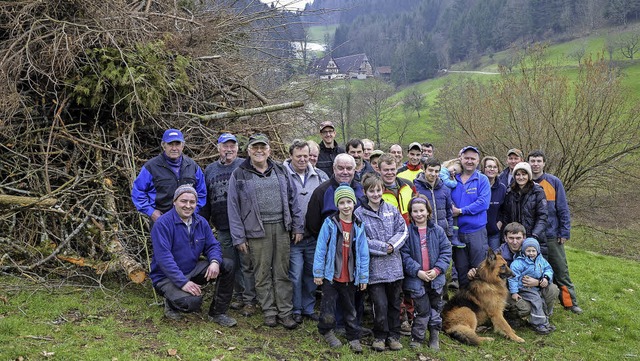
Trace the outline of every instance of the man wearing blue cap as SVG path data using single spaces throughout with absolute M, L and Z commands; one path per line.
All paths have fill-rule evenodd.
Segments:
M 488 239 L 486 230 L 487 216 L 491 195 L 491 186 L 487 177 L 477 169 L 480 158 L 480 151 L 475 146 L 467 146 L 461 149 L 459 156 L 463 168 L 462 173 L 456 175 L 457 186 L 452 189 L 451 196 L 453 203 L 453 216 L 458 218 L 458 240 L 466 245 L 462 248 L 454 246 L 453 253 L 454 264 L 458 273 L 460 287 L 466 287 L 469 283 L 467 275 L 470 268 L 478 267 L 485 257 L 488 247 Z
M 184 145 L 185 141 L 182 132 L 176 129 L 169 129 L 164 132 L 161 144 L 163 152 L 145 163 L 133 184 L 131 194 L 132 200 L 138 211 L 150 217 L 151 221 L 150 229 L 157 219 L 172 208 L 173 194 L 179 186 L 188 184 L 195 188 L 198 193 L 197 210 L 206 204 L 206 186 L 203 171 L 191 158 L 183 154 Z
M 242 309 L 241 313 L 245 316 L 250 316 L 255 313 L 257 304 L 254 278 L 249 257 L 239 253 L 232 243 L 227 207 L 229 180 L 234 170 L 246 159 L 238 157 L 239 146 L 236 136 L 230 133 L 224 133 L 219 136 L 217 143 L 217 148 L 220 159 L 208 165 L 204 172 L 207 188 L 207 204 L 201 209 L 200 214 L 211 222 L 217 232 L 217 239 L 221 244 L 224 257 L 234 259 L 235 289 L 235 301 L 230 304 L 232 309 Z

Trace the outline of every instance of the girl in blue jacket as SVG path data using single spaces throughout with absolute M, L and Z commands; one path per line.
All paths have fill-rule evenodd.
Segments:
M 411 333 L 412 339 L 410 345 L 413 349 L 420 347 L 425 340 L 426 328 L 430 331 L 429 347 L 435 350 L 439 350 L 439 333 L 442 323 L 441 314 L 443 306 L 442 298 L 445 284 L 445 273 L 451 260 L 451 244 L 447 238 L 444 229 L 433 223 L 431 219 L 432 211 L 428 200 L 421 194 L 411 200 L 409 207 L 411 223 L 409 227 L 409 236 L 401 251 L 405 276 L 403 287 L 405 291 L 409 293 L 414 301 L 416 315 L 413 324 Z

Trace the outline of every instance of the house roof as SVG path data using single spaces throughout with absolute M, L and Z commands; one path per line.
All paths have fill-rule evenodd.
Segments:
M 332 60 L 332 56 L 330 54 L 326 55 L 322 58 L 316 60 L 312 63 L 311 67 L 314 71 L 319 72 L 325 72 L 329 62 Z
M 335 61 L 341 73 L 346 73 L 350 71 L 358 71 L 360 67 L 363 62 L 368 62 L 368 58 L 367 58 L 366 54 L 362 53 L 361 54 L 357 54 L 338 58 L 334 58 L 334 62 Z

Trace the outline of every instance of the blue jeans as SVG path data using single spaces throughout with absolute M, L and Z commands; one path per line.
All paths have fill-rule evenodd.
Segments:
M 470 233 L 459 233 L 459 238 L 461 242 L 465 243 L 466 247 L 464 248 L 453 247 L 453 259 L 458 275 L 460 289 L 468 286 L 469 282 L 467 275 L 470 268 L 478 267 L 481 262 L 486 258 L 488 247 L 488 241 L 486 228 L 481 228 L 483 229 Z
M 491 235 L 488 236 L 488 247 L 495 251 L 501 246 L 501 236 L 500 238 L 501 233 L 499 231 L 497 234 Z
M 289 277 L 293 285 L 293 294 L 292 301 L 294 314 L 302 314 L 309 315 L 314 313 L 315 299 L 315 292 L 317 287 L 313 280 L 313 265 L 316 242 L 314 237 L 309 237 L 302 240 L 297 244 L 291 244 L 290 253 L 290 260 Z

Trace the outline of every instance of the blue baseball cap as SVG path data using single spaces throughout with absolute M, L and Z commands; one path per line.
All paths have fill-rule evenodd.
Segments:
M 163 135 L 162 140 L 164 143 L 170 143 L 176 141 L 182 142 L 184 143 L 185 141 L 182 132 L 176 129 L 169 129 L 165 131 Z
M 218 140 L 218 144 L 220 144 L 224 143 L 228 141 L 232 141 L 236 143 L 238 143 L 237 139 L 234 134 L 228 133 L 223 133 L 219 136 Z
M 471 150 L 477 153 L 478 154 L 480 154 L 480 151 L 476 147 L 469 145 L 464 147 L 460 150 L 459 154 L 462 154 L 469 150 Z

